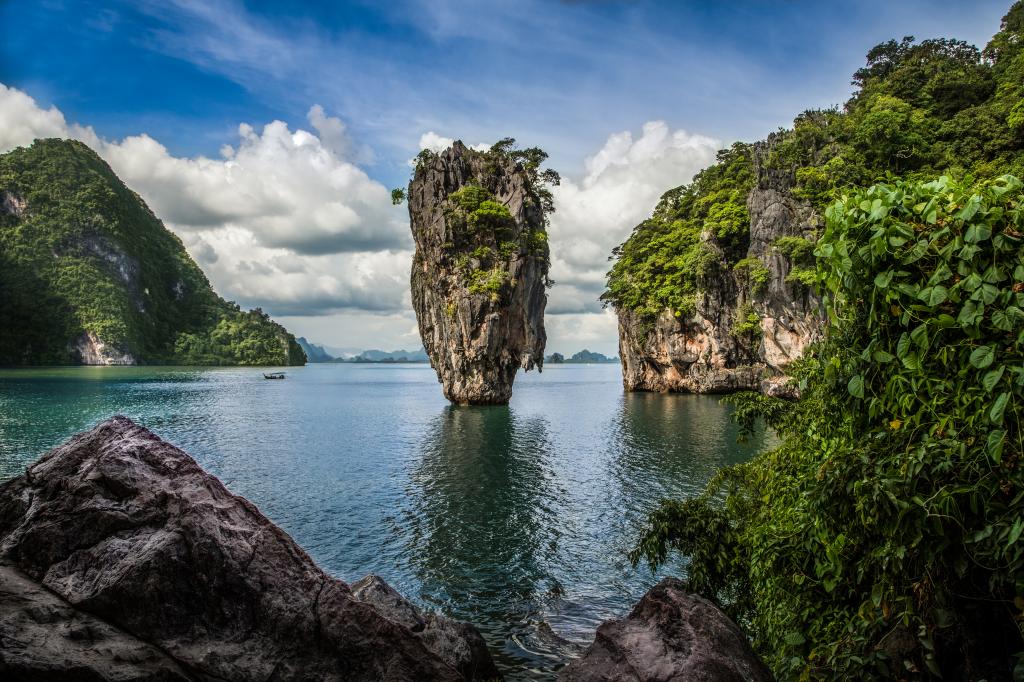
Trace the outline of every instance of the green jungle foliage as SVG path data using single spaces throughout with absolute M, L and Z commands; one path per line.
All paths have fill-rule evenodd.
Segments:
M 692 315 L 701 278 L 717 267 L 730 267 L 745 256 L 749 231 L 749 217 L 746 206 L 746 197 L 754 182 L 751 145 L 738 143 L 718 153 L 718 163 L 700 172 L 690 184 L 671 190 L 663 195 L 651 218 L 637 226 L 628 240 L 612 251 L 616 261 L 608 277 L 607 291 L 601 296 L 603 300 L 618 307 L 635 311 L 644 317 L 656 317 L 663 309 L 669 309 L 678 317 Z M 726 263 L 720 263 L 720 257 L 700 239 L 707 230 L 724 249 Z
M 662 504 L 632 555 L 657 566 L 672 549 L 690 554 L 690 587 L 719 601 L 753 636 L 755 644 L 781 679 L 857 679 L 933 675 L 953 679 L 1008 679 L 1024 650 L 1024 469 L 1021 424 L 1024 411 L 1024 195 L 1021 181 L 1010 175 L 980 183 L 941 179 L 880 184 L 840 200 L 828 209 L 826 230 L 815 251 L 828 315 L 826 338 L 797 369 L 802 395 L 798 403 L 748 393 L 730 397 L 747 429 L 760 416 L 780 434 L 781 446 L 744 464 L 721 471 L 701 498 Z
M 1024 11 L 1018 1 L 1004 19 L 1002 29 L 982 51 L 961 41 L 941 39 L 915 43 L 912 37 L 880 44 L 868 52 L 867 65 L 853 75 L 857 90 L 842 110 L 807 111 L 796 118 L 792 129 L 781 131 L 760 146 L 738 144 L 719 153 L 718 163 L 698 174 L 690 184 L 671 190 L 662 197 L 651 218 L 637 226 L 628 240 L 613 251 L 614 262 L 602 299 L 608 304 L 653 318 L 666 308 L 682 316 L 690 315 L 703 278 L 717 268 L 728 269 L 745 257 L 749 233 L 746 197 L 754 182 L 754 153 L 767 168 L 792 172 L 796 185 L 792 193 L 822 211 L 829 203 L 854 189 L 887 179 L 891 175 L 922 179 L 948 173 L 955 177 L 993 178 L 1009 172 L 1024 178 Z M 791 274 L 789 281 L 809 285 L 814 279 L 805 268 Z M 715 255 L 701 237 L 721 246 L 721 255 Z
M 136 193 L 129 190 L 91 149 L 77 141 L 46 139 L 0 156 L 0 195 L 26 204 L 22 216 L 10 211 L 0 212 L 0 365 L 71 364 L 77 361 L 71 346 L 88 331 L 109 346 L 132 355 L 141 363 L 288 365 L 305 363 L 305 356 L 292 335 L 258 309 L 247 313 L 217 296 L 176 235 L 167 230 Z
M 1024 676 L 1024 436 L 1024 189 L 1020 178 L 1024 141 L 1018 116 L 1024 82 L 1024 2 L 1015 3 L 984 53 L 956 41 L 888 42 L 869 52 L 868 65 L 854 76 L 860 89 L 843 112 L 817 112 L 801 117 L 771 150 L 773 165 L 793 167 L 804 196 L 825 209 L 825 231 L 812 250 L 800 240 L 780 240 L 773 246 L 797 264 L 801 283 L 818 287 L 828 314 L 824 338 L 791 369 L 802 395 L 796 402 L 755 394 L 730 395 L 735 417 L 748 434 L 761 419 L 781 437 L 779 447 L 717 474 L 701 497 L 663 503 L 652 515 L 630 558 L 658 567 L 675 550 L 689 555 L 689 587 L 719 602 L 747 632 L 779 679 L 890 679 L 1023 680 Z M 640 255 L 639 227 L 622 251 Z M 610 279 L 639 273 L 638 258 Z
M 466 288 L 472 294 L 486 295 L 493 301 L 499 300 L 508 287 L 516 286 L 508 272 L 512 259 L 525 255 L 541 258 L 550 267 L 550 255 L 546 231 L 549 216 L 554 210 L 550 187 L 560 182 L 558 172 L 541 168 L 548 155 L 538 148 L 517 149 L 513 138 L 504 138 L 486 151 L 468 150 L 469 155 L 478 155 L 484 159 L 483 170 L 467 184 L 448 195 L 444 205 L 444 216 L 452 234 L 444 248 L 462 274 Z M 507 166 L 501 160 L 511 160 L 525 173 L 529 199 L 542 218 L 539 229 L 524 230 L 517 235 L 517 225 L 508 207 L 496 200 L 493 190 Z M 424 149 L 418 156 L 417 171 L 435 158 L 436 152 Z M 406 198 L 406 190 L 396 189 L 392 191 L 393 202 L 399 203 Z M 554 283 L 547 279 L 548 287 Z

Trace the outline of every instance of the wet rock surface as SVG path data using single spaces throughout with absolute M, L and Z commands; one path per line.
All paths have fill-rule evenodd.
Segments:
M 480 633 L 470 625 L 434 614 L 424 614 L 378 576 L 371 574 L 352 584 L 353 595 L 359 600 L 372 606 L 387 618 L 405 626 L 417 634 L 430 650 L 451 666 L 464 675 L 466 679 L 485 680 L 500 679 L 501 676 L 488 652 L 486 645 Z
M 558 679 L 564 682 L 605 681 L 630 682 L 648 682 L 678 680 L 717 682 L 769 682 L 773 677 L 754 653 L 742 631 L 710 601 L 686 592 L 684 582 L 668 577 L 649 591 L 625 619 L 606 622 L 599 627 L 594 643 L 577 659 L 562 671 Z
M 784 377 L 787 365 L 801 357 L 807 347 L 820 336 L 823 319 L 819 300 L 807 286 L 787 280 L 795 264 L 776 244 L 781 237 L 816 239 L 821 220 L 809 203 L 792 196 L 795 181 L 792 172 L 765 168 L 763 162 L 770 152 L 773 138 L 754 147 L 754 164 L 757 182 L 746 198 L 750 222 L 750 238 L 746 257 L 758 259 L 767 269 L 767 282 L 754 292 L 733 269 L 714 267 L 702 281 L 695 314 L 687 319 L 677 319 L 666 309 L 652 323 L 625 309 L 618 310 L 619 346 L 625 390 L 638 391 L 717 393 L 755 391 L 794 398 L 797 390 Z M 747 312 L 759 317 L 760 330 L 751 335 L 733 333 L 736 321 Z M 711 234 L 702 237 L 710 251 L 722 253 Z
M 437 154 L 427 152 L 421 157 L 408 190 L 409 214 L 416 247 L 411 276 L 412 300 L 425 350 L 448 399 L 457 404 L 507 404 L 517 369 L 541 368 L 545 344 L 544 313 L 549 262 L 544 210 L 526 171 L 514 160 L 500 153 L 472 151 L 457 141 L 449 148 Z
M 478 670 L 493 678 L 493 665 L 478 633 L 467 625 L 427 616 L 422 630 L 401 611 L 374 608 L 374 600 L 361 600 L 347 584 L 324 573 L 292 539 L 245 499 L 234 495 L 183 452 L 124 417 L 114 417 L 44 455 L 22 475 L 0 486 L 0 670 L 18 679 L 201 680 L 304 679 L 345 680 L 455 680 L 476 678 Z M 445 636 L 426 636 L 432 618 Z

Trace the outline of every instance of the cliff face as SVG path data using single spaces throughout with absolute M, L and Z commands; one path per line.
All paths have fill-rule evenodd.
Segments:
M 292 539 L 243 498 L 234 495 L 186 454 L 123 417 L 114 417 L 48 453 L 19 477 L 0 485 L 0 678 L 21 680 L 450 680 L 498 678 L 498 673 L 480 635 L 473 627 L 421 612 L 375 576 L 351 586 L 324 573 Z
M 516 370 L 542 366 L 546 338 L 543 319 L 549 261 L 544 215 L 541 202 L 527 172 L 514 159 L 497 152 L 477 152 L 458 142 L 440 154 L 423 154 L 408 189 L 409 213 L 416 247 L 411 276 L 412 301 L 423 343 L 447 399 L 459 404 L 503 404 L 509 402 Z
M 181 363 L 287 365 L 304 363 L 304 354 L 292 335 L 259 311 L 245 312 L 219 297 L 181 242 L 88 146 L 76 141 L 49 139 L 0 155 L 0 365 Z
M 677 318 L 666 308 L 653 321 L 625 308 L 618 308 L 619 346 L 626 390 L 719 393 L 750 390 L 782 395 L 792 395 L 793 389 L 786 386 L 785 370 L 818 336 L 821 325 L 820 303 L 809 287 L 793 279 L 802 252 L 806 255 L 822 221 L 810 204 L 794 197 L 791 191 L 795 184 L 792 173 L 767 169 L 762 165 L 773 144 L 771 139 L 754 147 L 752 158 L 756 180 L 746 199 L 750 225 L 744 268 L 727 267 L 723 247 L 709 230 L 700 236 L 712 262 L 699 281 L 695 315 Z

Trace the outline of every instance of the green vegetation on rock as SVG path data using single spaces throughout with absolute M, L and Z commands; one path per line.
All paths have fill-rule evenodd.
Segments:
M 549 249 L 546 230 L 549 214 L 554 211 L 552 194 L 549 187 L 560 182 L 556 171 L 540 168 L 548 155 L 538 148 L 517 149 L 513 138 L 504 138 L 486 151 L 467 150 L 471 154 L 481 155 L 487 162 L 484 169 L 487 174 L 497 173 L 497 158 L 512 159 L 526 171 L 529 196 L 534 200 L 534 208 L 542 211 L 542 228 L 522 232 L 516 237 L 516 221 L 508 207 L 495 199 L 493 194 L 475 179 L 447 196 L 443 215 L 452 233 L 444 247 L 462 275 L 466 289 L 471 294 L 486 295 L 494 301 L 499 300 L 506 285 L 513 285 L 508 272 L 511 260 L 518 254 L 541 255 L 549 265 Z M 417 157 L 417 164 L 431 163 L 437 153 L 424 149 Z M 406 199 L 406 190 L 396 189 L 391 193 L 394 203 L 400 203 Z
M 0 196 L 4 204 L 0 221 L 0 364 L 71 364 L 79 361 L 77 345 L 92 338 L 102 343 L 108 352 L 145 363 L 287 365 L 302 364 L 306 358 L 292 335 L 258 309 L 247 313 L 217 296 L 176 235 L 167 230 L 136 193 L 129 190 L 91 149 L 77 141 L 46 139 L 0 156 Z
M 993 178 L 1009 172 L 1024 178 L 1024 18 L 1024 8 L 1017 2 L 1004 19 L 1002 29 L 982 52 L 964 42 L 944 39 L 916 42 L 910 37 L 877 45 L 867 54 L 867 65 L 853 75 L 858 89 L 842 110 L 806 111 L 795 119 L 792 129 L 779 131 L 765 145 L 764 170 L 791 174 L 797 184 L 792 193 L 821 211 L 841 195 L 895 175 L 927 180 L 945 173 L 955 177 Z M 731 268 L 744 257 L 750 229 L 745 197 L 754 184 L 753 145 L 737 144 L 719 153 L 718 163 L 699 173 L 690 184 L 670 190 L 662 198 L 651 218 L 637 226 L 628 240 L 613 251 L 616 261 L 608 275 L 604 302 L 653 318 L 666 309 L 686 317 L 693 312 L 693 302 L 704 277 L 716 267 Z M 800 267 L 788 280 L 807 285 L 814 276 Z
M 738 143 L 718 153 L 718 163 L 700 172 L 691 184 L 673 189 L 663 195 L 651 218 L 637 226 L 628 240 L 612 251 L 616 261 L 608 277 L 608 287 L 601 299 L 620 307 L 636 311 L 651 319 L 667 308 L 678 316 L 689 316 L 694 312 L 699 279 L 719 262 L 719 256 L 701 239 L 705 230 L 724 246 L 726 262 L 731 266 L 745 253 L 749 232 L 749 217 L 746 206 L 746 196 L 754 181 L 749 145 Z
M 1024 611 L 1024 479 L 1021 421 L 1024 409 L 1024 191 L 1018 178 L 1006 176 L 986 182 L 898 181 L 854 193 L 829 207 L 826 230 L 816 250 L 828 315 L 826 338 L 797 369 L 802 396 L 798 403 L 747 393 L 729 398 L 746 428 L 760 416 L 781 435 L 782 445 L 746 464 L 721 471 L 701 498 L 663 504 L 632 556 L 658 565 L 672 548 L 690 554 L 690 587 L 719 600 L 746 627 L 780 679 L 943 676 L 947 679 L 1007 679 L 1024 649 L 1020 626 Z
M 824 338 L 789 369 L 800 390 L 799 402 L 750 393 L 726 397 L 746 433 L 761 419 L 778 433 L 781 445 L 745 464 L 723 469 L 696 499 L 664 502 L 653 514 L 631 557 L 658 566 L 672 550 L 687 553 L 689 587 L 721 603 L 746 631 L 779 679 L 1024 679 L 1024 343 L 1024 182 L 1024 131 L 1017 118 L 1024 86 L 1024 2 L 1015 3 L 984 53 L 957 41 L 891 41 L 873 49 L 854 81 L 861 87 L 842 112 L 808 112 L 773 142 L 768 167 L 794 173 L 802 196 L 824 210 L 825 230 L 815 245 L 797 236 L 778 239 L 771 246 L 794 266 L 789 279 L 818 289 L 827 312 Z M 612 303 L 641 310 L 658 296 L 660 281 L 647 275 L 642 263 L 684 256 L 685 251 L 654 250 L 642 224 L 626 244 L 608 282 Z M 741 313 L 732 330 L 742 332 L 747 321 Z

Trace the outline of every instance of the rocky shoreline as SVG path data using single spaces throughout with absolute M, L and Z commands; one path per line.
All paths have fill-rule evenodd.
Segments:
M 501 677 L 479 631 L 471 625 L 423 612 L 374 574 L 349 585 L 324 573 L 286 533 L 202 468 L 187 454 L 125 417 L 113 417 L 45 454 L 20 476 L 0 485 L 0 678 L 22 680 L 493 680 Z M 682 582 L 667 579 L 651 590 L 627 618 L 602 625 L 593 644 L 560 675 L 565 680 L 627 680 L 704 679 L 760 681 L 770 679 L 739 630 L 710 602 L 686 593 Z

